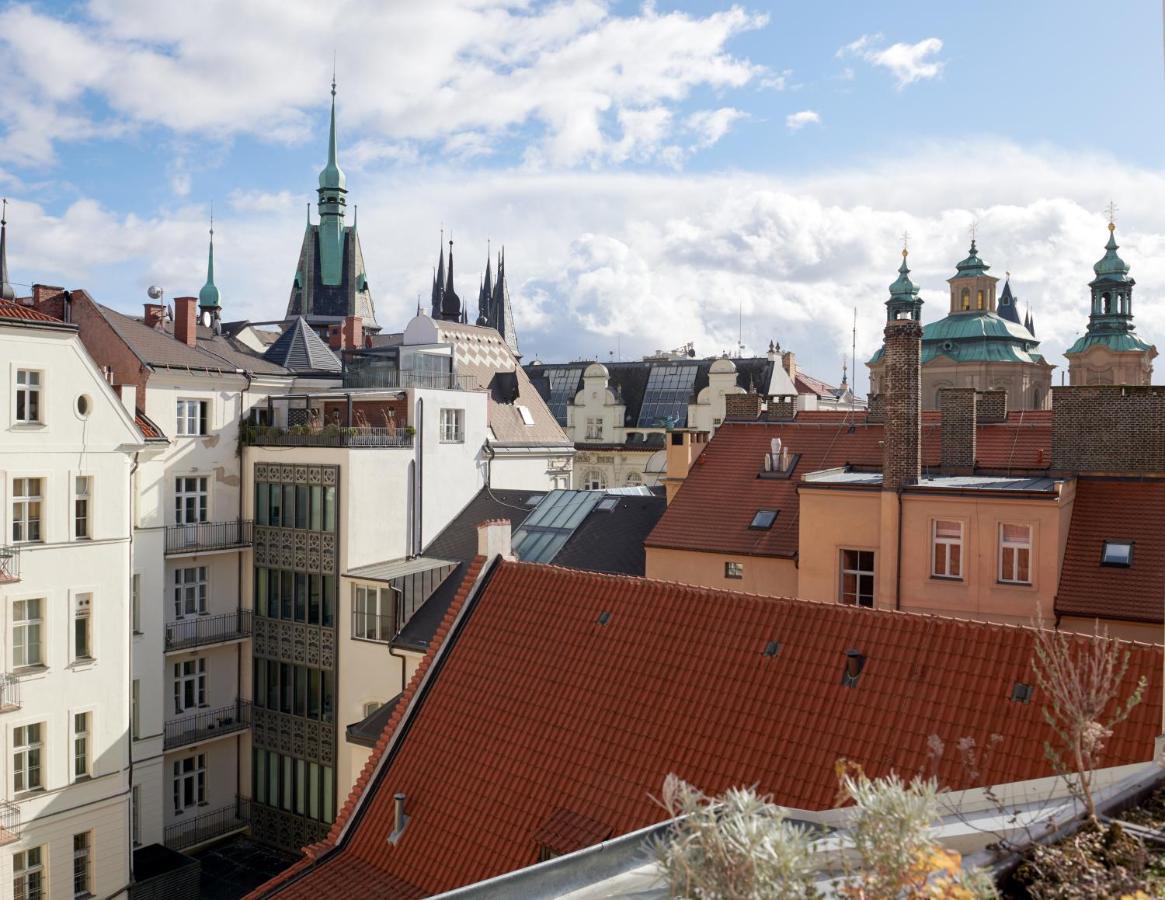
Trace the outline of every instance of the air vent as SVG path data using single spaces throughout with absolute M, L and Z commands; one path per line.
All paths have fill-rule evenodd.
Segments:
M 611 613 L 608 611 L 601 611 L 597 619 L 597 623 L 601 625 L 606 625 L 610 621 L 611 617 Z
M 763 656 L 770 658 L 774 658 L 779 655 L 781 648 L 781 644 L 776 641 L 768 641 L 764 649 Z
M 842 685 L 855 688 L 866 663 L 866 657 L 859 651 L 855 649 L 850 649 L 845 651 L 846 660 L 841 681 Z
M 1030 702 L 1033 691 L 1032 685 L 1021 682 L 1016 682 L 1013 687 L 1010 698 L 1013 702 L 1026 703 Z

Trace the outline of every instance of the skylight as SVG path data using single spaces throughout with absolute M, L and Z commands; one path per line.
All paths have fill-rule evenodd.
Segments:
M 615 509 L 618 504 L 619 500 L 617 497 L 605 497 L 598 505 L 598 509 L 604 511 L 611 511 Z
M 1102 565 L 1123 567 L 1130 567 L 1133 553 L 1133 541 L 1105 540 L 1103 545 L 1101 563 Z
M 529 408 L 523 405 L 516 405 L 516 408 L 526 426 L 533 426 L 535 423 Z
M 769 509 L 760 509 L 754 515 L 749 526 L 750 529 L 759 530 L 766 530 L 771 528 L 778 515 L 778 511 Z
M 1031 698 L 1033 690 L 1031 685 L 1023 682 L 1016 682 L 1013 687 L 1010 699 L 1015 702 L 1028 703 Z

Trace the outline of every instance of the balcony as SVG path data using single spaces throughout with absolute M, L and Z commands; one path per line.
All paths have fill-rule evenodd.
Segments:
M 0 584 L 16 583 L 20 581 L 20 550 L 18 546 L 0 545 Z
M 212 551 L 234 549 L 250 546 L 252 542 L 252 521 L 242 519 L 219 522 L 206 522 L 167 526 L 166 531 L 166 540 L 165 551 L 167 555 L 190 554 Z
M 18 678 L 10 673 L 0 673 L 0 713 L 13 711 L 21 708 L 22 704 L 20 699 L 19 682 Z
M 19 807 L 11 803 L 0 801 L 0 846 L 17 841 L 20 834 L 20 811 Z
M 250 800 L 237 795 L 234 803 L 224 807 L 197 815 L 166 827 L 164 833 L 164 845 L 174 850 L 184 850 L 244 829 L 250 825 Z
M 380 360 L 373 357 L 358 357 L 344 367 L 344 387 L 350 389 L 376 389 L 399 390 L 409 388 L 468 391 L 478 390 L 480 385 L 477 376 L 446 372 L 432 372 L 397 369 L 394 361 Z
M 250 610 L 240 610 L 235 612 L 217 615 L 198 616 L 167 624 L 165 628 L 164 645 L 166 653 L 233 641 L 248 637 L 252 632 L 252 614 Z
M 212 710 L 206 710 L 166 722 L 164 732 L 164 750 L 169 751 L 177 748 L 245 730 L 251 726 L 251 701 L 239 699 L 228 706 Z
M 297 425 L 287 429 L 270 426 L 257 426 L 245 425 L 241 427 L 242 443 L 249 446 L 363 448 L 409 448 L 413 446 L 413 436 L 411 429 L 362 426 L 350 426 L 330 425 L 317 428 L 311 425 Z

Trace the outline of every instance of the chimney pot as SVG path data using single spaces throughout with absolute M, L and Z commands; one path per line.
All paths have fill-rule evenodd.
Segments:
M 197 338 L 197 297 L 179 297 L 174 299 L 175 314 L 174 333 L 177 340 L 192 348 L 196 346 Z

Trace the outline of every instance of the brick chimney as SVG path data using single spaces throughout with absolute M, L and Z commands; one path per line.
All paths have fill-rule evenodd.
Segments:
M 174 327 L 175 338 L 190 347 L 196 347 L 197 325 L 197 297 L 179 297 L 174 299 L 175 316 Z
M 342 340 L 341 349 L 346 350 L 354 350 L 359 349 L 364 346 L 362 323 L 362 318 L 358 316 L 347 316 L 343 319 L 341 336 Z
M 977 391 L 971 387 L 959 388 L 942 388 L 939 393 L 939 403 L 942 415 L 941 426 L 941 467 L 944 474 L 965 475 L 973 473 L 976 458 L 977 418 Z
M 883 490 L 896 492 L 905 486 L 917 483 L 921 473 L 921 443 L 920 436 L 921 414 L 920 367 L 922 329 L 920 324 L 911 318 L 889 321 L 884 331 L 883 407 L 884 411 L 883 474 Z
M 336 322 L 328 326 L 328 347 L 334 351 L 341 350 L 342 340 L 342 326 Z
M 162 304 L 150 303 L 145 303 L 143 319 L 145 325 L 151 328 L 158 328 L 163 320 L 165 312 L 165 308 Z
M 763 403 L 761 396 L 755 393 L 737 394 L 725 394 L 725 420 L 743 420 L 754 421 L 759 418 Z
M 484 556 L 487 560 L 499 555 L 504 559 L 514 559 L 511 546 L 512 528 L 510 519 L 490 519 L 482 522 L 477 526 L 478 532 L 478 556 Z
M 782 366 L 788 375 L 791 381 L 795 382 L 797 374 L 796 355 L 791 351 L 784 351 L 781 355 Z
M 47 305 L 50 300 L 57 299 L 63 301 L 63 296 L 65 292 L 63 287 L 38 284 L 32 284 L 31 305 L 47 313 L 63 319 L 63 315 L 57 313 L 49 309 L 42 309 L 42 303 Z

